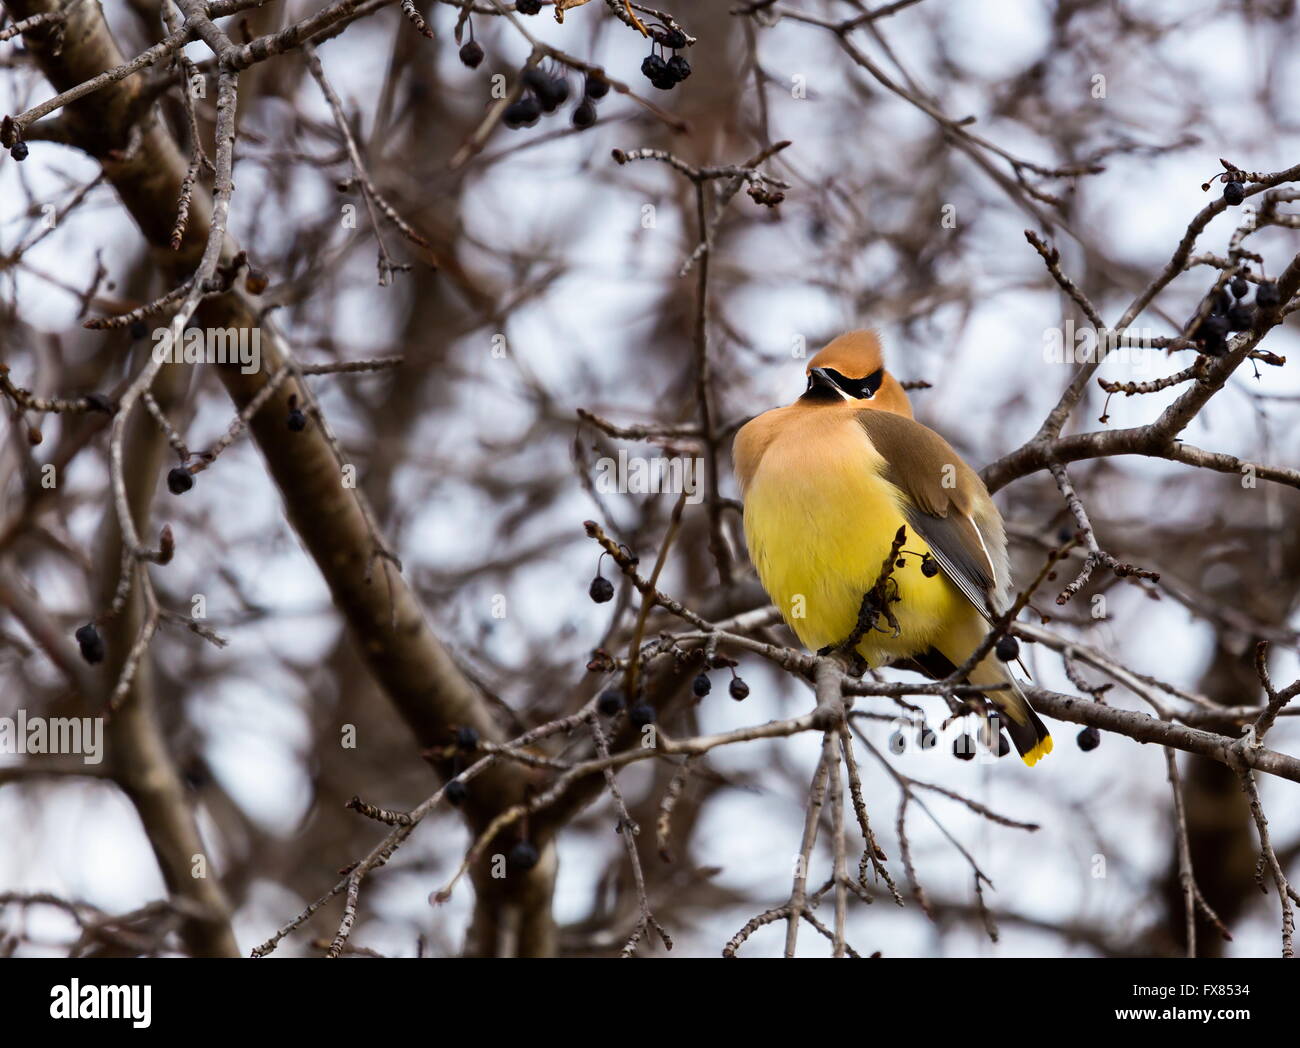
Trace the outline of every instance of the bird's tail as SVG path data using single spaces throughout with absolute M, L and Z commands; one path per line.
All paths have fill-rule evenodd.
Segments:
M 1008 683 L 1011 687 L 988 692 L 986 698 L 996 706 L 1008 735 L 1027 766 L 1032 766 L 1053 750 L 1053 741 L 1049 731 L 1030 705 L 1018 681 L 1004 663 L 989 654 L 967 677 L 974 685 Z

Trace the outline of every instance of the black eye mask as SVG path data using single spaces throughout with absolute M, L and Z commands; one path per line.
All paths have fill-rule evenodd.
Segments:
M 871 399 L 879 389 L 883 381 L 884 374 L 883 369 L 878 369 L 869 375 L 859 379 L 851 379 L 832 369 L 820 369 L 828 379 L 839 389 L 854 399 Z M 812 392 L 816 384 L 816 379 L 810 375 L 809 380 L 808 392 Z

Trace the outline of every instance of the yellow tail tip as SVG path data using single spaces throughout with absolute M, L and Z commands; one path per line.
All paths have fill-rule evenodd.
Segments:
M 1053 741 L 1051 735 L 1045 735 L 1038 743 L 1038 744 L 1027 753 L 1021 757 L 1026 765 L 1031 767 L 1053 750 Z

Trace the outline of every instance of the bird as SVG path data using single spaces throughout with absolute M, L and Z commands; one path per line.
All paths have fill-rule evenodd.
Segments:
M 1010 607 L 1012 591 L 1004 524 L 982 480 L 938 433 L 915 420 L 905 389 L 885 367 L 880 339 L 873 330 L 854 330 L 836 337 L 807 362 L 805 391 L 794 403 L 764 412 L 742 426 L 734 439 L 733 462 L 743 501 L 743 527 L 751 561 L 768 594 L 802 644 L 815 653 L 835 650 L 860 637 L 853 649 L 872 669 L 891 663 L 941 680 L 966 663 L 987 637 L 994 621 Z M 1051 736 L 1005 663 L 991 651 L 965 675 L 969 685 L 1007 685 L 984 694 L 1026 765 L 1032 766 L 1054 748 Z M 902 545 L 892 559 L 895 539 Z

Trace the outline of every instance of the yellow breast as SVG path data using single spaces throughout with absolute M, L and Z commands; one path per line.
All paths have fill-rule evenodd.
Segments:
M 853 631 L 864 594 L 874 586 L 899 527 L 904 525 L 900 490 L 881 476 L 886 464 L 861 428 L 848 413 L 820 411 L 790 414 L 762 433 L 766 442 L 745 488 L 744 521 L 749 553 L 765 589 L 803 644 L 813 651 L 844 641 Z M 969 608 L 954 585 L 941 573 L 928 578 L 921 572 L 921 557 L 930 547 L 909 527 L 902 566 L 893 570 L 900 600 L 892 606 L 901 631 L 897 638 L 888 630 L 869 633 L 856 650 L 873 666 L 928 649 L 940 631 Z M 737 447 L 747 438 L 742 429 Z M 748 426 L 763 422 L 763 415 Z

